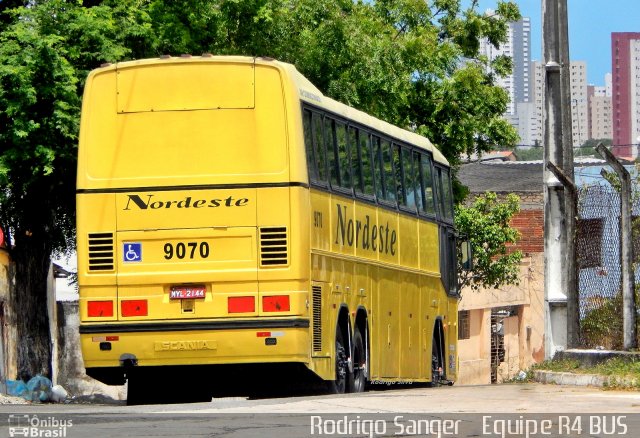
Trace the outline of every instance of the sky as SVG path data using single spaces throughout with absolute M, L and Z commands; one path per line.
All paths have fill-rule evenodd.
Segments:
M 567 0 L 567 4 L 569 20 L 569 53 L 571 61 L 587 61 L 587 79 L 590 84 L 603 86 L 605 73 L 611 73 L 611 32 L 640 32 L 640 0 Z M 542 60 L 542 0 L 515 0 L 519 6 L 522 16 L 531 18 L 531 54 L 532 60 Z M 479 0 L 480 11 L 487 9 L 495 9 L 498 0 Z

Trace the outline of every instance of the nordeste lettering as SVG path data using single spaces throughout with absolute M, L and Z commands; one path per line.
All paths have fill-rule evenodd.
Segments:
M 204 208 L 229 207 L 241 207 L 246 206 L 249 202 L 249 198 L 235 198 L 231 195 L 226 198 L 202 199 L 195 199 L 191 196 L 187 196 L 181 199 L 175 200 L 166 200 L 156 199 L 155 195 L 151 194 L 142 196 L 135 194 L 129 194 L 124 210 L 131 210 L 137 208 L 141 210 L 154 210 L 174 208 L 183 209 L 195 208 L 193 209 Z

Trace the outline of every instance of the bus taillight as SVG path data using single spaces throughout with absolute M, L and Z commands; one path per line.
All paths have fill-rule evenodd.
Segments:
M 147 300 L 123 300 L 121 303 L 121 313 L 123 317 L 140 316 L 148 316 L 148 305 Z
M 288 295 L 279 295 L 277 296 L 264 296 L 262 299 L 262 306 L 264 312 L 286 312 L 290 311 L 290 300 Z
M 228 297 L 228 313 L 248 313 L 255 312 L 255 298 L 252 296 L 242 296 L 240 297 Z
M 88 317 L 113 317 L 113 301 L 88 301 Z

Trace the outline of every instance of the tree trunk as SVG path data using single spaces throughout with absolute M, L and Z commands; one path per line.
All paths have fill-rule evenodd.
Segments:
M 22 236 L 16 236 L 16 244 L 12 253 L 15 275 L 12 294 L 12 301 L 13 313 L 17 330 L 17 370 L 18 378 L 25 381 L 38 374 L 51 378 L 51 344 L 47 298 L 48 275 L 51 263 L 50 258 L 51 250 L 42 233 L 27 233 Z

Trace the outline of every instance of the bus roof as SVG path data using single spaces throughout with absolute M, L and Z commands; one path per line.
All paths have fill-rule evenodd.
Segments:
M 167 57 L 120 62 L 116 64 L 107 64 L 101 69 L 94 70 L 91 74 L 95 74 L 105 69 L 121 69 L 161 63 L 219 62 L 234 63 L 253 63 L 259 65 L 274 65 L 285 71 L 296 89 L 299 99 L 386 134 L 391 137 L 432 152 L 435 161 L 448 166 L 448 162 L 442 153 L 425 137 L 408 130 L 400 128 L 328 97 L 324 96 L 320 90 L 298 71 L 294 65 L 264 57 L 257 58 L 242 56 L 215 56 L 209 55 L 197 56 L 183 55 L 179 57 Z
M 448 162 L 444 156 L 427 138 L 374 117 L 362 111 L 356 109 L 323 95 L 318 89 L 291 64 L 278 61 L 271 61 L 276 63 L 289 72 L 289 75 L 297 86 L 300 99 L 311 104 L 322 108 L 353 121 L 377 130 L 397 139 L 422 148 L 432 152 L 434 160 L 440 163 L 448 165 Z M 260 62 L 262 58 L 257 58 L 256 62 Z

